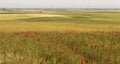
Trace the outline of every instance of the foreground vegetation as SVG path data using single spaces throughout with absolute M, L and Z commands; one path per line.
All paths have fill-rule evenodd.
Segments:
M 119 64 L 120 62 L 120 32 L 82 32 L 69 31 L 65 32 L 22 32 L 4 33 L 0 33 L 0 63 L 3 64 Z

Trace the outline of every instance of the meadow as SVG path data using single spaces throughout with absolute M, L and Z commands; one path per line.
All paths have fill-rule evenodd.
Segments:
M 82 10 L 82 11 L 67 10 L 59 11 L 60 10 L 55 11 L 51 11 L 45 10 L 44 12 L 44 10 L 40 13 L 34 13 L 37 11 L 30 13 L 30 9 L 28 13 L 24 12 L 24 10 L 19 12 L 15 13 L 16 10 L 11 12 L 10 11 L 5 13 L 6 12 L 0 12 L 4 14 L 0 14 L 0 32 L 10 32 L 17 31 L 15 32 L 20 31 L 70 31 L 68 30 L 81 31 L 85 32 L 88 31 L 120 31 L 120 24 L 119 26 L 120 22 L 119 19 L 120 21 L 120 15 L 119 11 L 104 11 L 106 12 L 102 11 L 88 11 L 90 10 L 86 11 Z
M 0 10 L 0 64 L 119 64 L 120 62 L 120 14 L 119 10 L 4 10 Z

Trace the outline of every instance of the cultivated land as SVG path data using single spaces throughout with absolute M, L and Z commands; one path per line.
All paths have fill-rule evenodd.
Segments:
M 42 13 L 40 12 L 35 11 L 30 13 L 30 11 L 31 10 L 26 10 L 28 11 L 29 11 L 28 13 L 24 12 L 25 10 L 21 11 L 17 12 L 19 11 L 16 12 L 19 13 L 19 14 L 15 14 L 15 10 L 11 12 L 14 13 L 14 14 L 0 14 L 0 32 L 19 31 L 67 31 L 71 30 L 78 31 L 86 31 L 84 32 L 89 31 L 120 31 L 120 20 L 119 16 L 120 18 L 120 13 L 117 11 L 87 11 L 81 10 L 83 11 L 73 11 L 69 10 L 57 11 L 42 11 Z M 6 13 L 12 13 L 7 11 L 6 11 Z M 25 13 L 24 14 L 20 14 L 21 13 Z M 3 13 L 2 11 L 1 13 Z M 35 13 L 36 12 L 38 13 Z
M 0 10 L 0 64 L 119 64 L 120 62 L 120 15 L 120 11 L 118 10 Z

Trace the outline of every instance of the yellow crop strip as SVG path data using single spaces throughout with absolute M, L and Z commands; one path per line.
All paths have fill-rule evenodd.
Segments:
M 76 31 L 120 31 L 120 25 L 116 25 L 108 24 L 109 25 L 103 24 L 82 24 L 70 23 L 66 23 L 52 22 L 13 22 L 9 23 L 5 22 L 2 23 L 1 21 L 0 26 L 0 32 L 7 32 L 11 31 L 9 32 L 14 31 L 62 31 L 60 32 L 65 31 L 73 30 Z
M 82 21 L 87 19 L 88 14 L 89 15 L 91 15 L 90 19 L 91 18 L 92 19 L 91 22 L 93 21 L 99 20 L 100 21 L 111 21 L 120 22 L 118 21 L 119 19 L 118 17 L 120 14 L 116 14 L 116 15 L 113 13 L 108 14 L 102 13 L 104 14 L 95 13 L 97 14 L 93 13 L 80 13 L 78 17 L 78 14 L 75 14 L 73 19 L 73 20 L 66 20 L 63 19 L 65 18 L 66 19 L 66 17 L 68 18 L 72 18 L 72 15 L 60 14 L 55 13 L 57 14 L 55 14 L 0 14 L 0 32 L 6 32 L 21 31 L 60 31 L 60 32 L 64 31 L 68 31 L 72 30 L 77 31 L 84 31 L 82 32 L 87 31 L 120 31 L 120 25 L 118 24 L 107 24 L 101 23 L 103 24 L 96 23 L 98 24 L 94 23 L 90 23 L 89 21 L 89 23 L 85 22 L 87 23 L 75 23 L 74 20 L 75 17 L 75 19 L 77 18 L 82 19 L 84 20 L 80 20 L 78 21 Z M 32 20 L 31 18 L 38 18 L 38 21 L 37 22 L 33 20 L 33 22 L 28 22 Z M 61 17 L 65 17 L 62 19 L 63 20 L 64 20 L 65 21 L 61 22 L 58 21 Z M 54 18 L 51 20 L 54 20 L 54 22 L 49 22 L 50 18 Z M 30 20 L 18 20 L 21 19 L 29 19 L 30 17 Z M 43 21 L 42 22 L 41 17 L 43 17 Z M 91 14 L 95 14 L 97 16 L 95 16 Z M 103 17 L 105 16 L 105 18 L 101 18 Z M 73 21 L 73 22 L 69 22 L 69 21 Z M 45 21 L 47 20 L 48 22 Z M 83 15 L 87 15 L 85 16 Z M 57 17 L 58 19 L 56 19 Z M 111 15 L 113 16 L 110 16 Z

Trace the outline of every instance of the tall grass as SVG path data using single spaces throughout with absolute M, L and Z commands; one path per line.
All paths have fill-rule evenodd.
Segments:
M 119 64 L 120 62 L 120 32 L 82 32 L 69 31 L 65 32 L 20 32 L 4 33 L 0 33 L 0 63 L 3 64 Z

